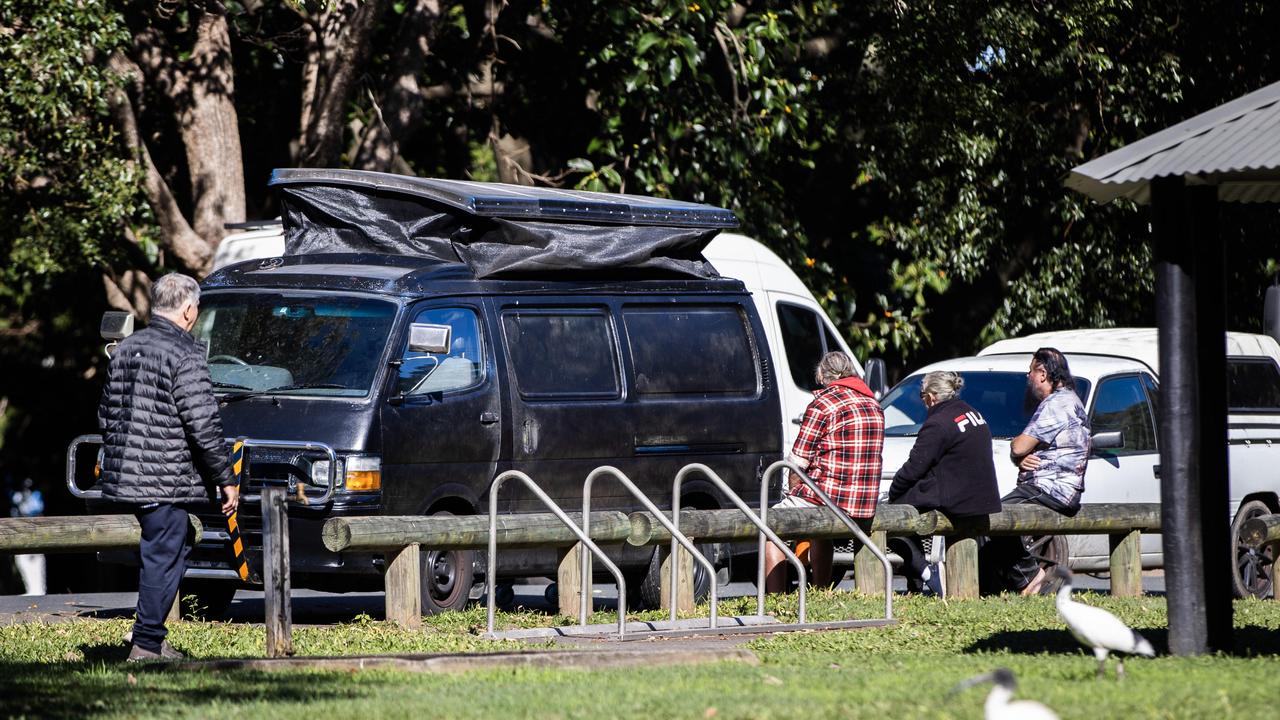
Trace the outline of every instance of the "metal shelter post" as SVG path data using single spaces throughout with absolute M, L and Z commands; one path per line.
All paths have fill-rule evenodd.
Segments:
M 718 624 L 718 592 L 714 565 L 680 532 L 622 471 L 612 466 L 600 466 L 591 472 L 584 482 L 582 532 L 589 537 L 591 491 L 594 479 L 602 475 L 610 475 L 616 479 L 672 534 L 673 546 L 677 542 L 689 552 L 692 558 L 706 569 L 711 579 L 710 596 L 709 627 L 715 629 Z M 584 552 L 581 556 L 581 588 L 579 625 L 586 626 L 592 597 L 590 557 Z M 672 589 L 671 618 L 673 622 L 677 620 L 677 604 L 675 600 L 678 589 L 673 581 Z M 673 572 L 673 579 L 679 573 Z M 620 594 L 625 589 L 619 588 Z

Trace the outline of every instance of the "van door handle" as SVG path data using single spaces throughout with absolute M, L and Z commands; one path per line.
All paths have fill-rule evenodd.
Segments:
M 1153 474 L 1155 478 L 1159 479 L 1161 476 L 1161 466 L 1157 464 L 1153 466 Z
M 791 423 L 798 426 L 803 424 L 803 417 L 799 416 L 791 419 Z
M 482 412 L 480 416 L 480 423 L 486 425 L 497 423 L 499 420 L 497 413 L 491 412 Z

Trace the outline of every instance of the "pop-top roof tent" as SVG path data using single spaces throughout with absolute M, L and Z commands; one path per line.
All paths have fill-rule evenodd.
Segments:
M 539 272 L 590 272 L 627 270 L 715 278 L 715 270 L 701 258 L 701 250 L 721 229 L 736 228 L 739 222 L 732 211 L 708 205 L 641 196 L 405 176 L 364 171 L 328 169 L 276 169 L 268 184 L 280 193 L 287 254 L 366 252 L 415 255 L 468 264 L 478 277 Z
M 1226 560 L 1233 556 L 1228 525 L 1227 446 L 1225 367 L 1225 251 L 1217 235 L 1218 202 L 1280 202 L 1280 82 L 1227 103 L 1073 169 L 1065 184 L 1103 203 L 1122 197 L 1150 204 L 1156 269 L 1156 305 L 1161 373 L 1160 431 L 1159 440 L 1162 495 L 1162 531 L 1169 613 L 1169 645 L 1174 654 L 1192 654 L 1232 648 L 1231 568 Z

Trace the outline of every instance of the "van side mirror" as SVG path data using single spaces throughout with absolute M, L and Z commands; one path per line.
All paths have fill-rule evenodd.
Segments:
M 448 353 L 451 348 L 451 326 L 421 323 L 411 323 L 409 331 L 409 349 L 415 351 L 436 354 Z
M 882 358 L 869 358 L 866 363 L 864 370 L 866 383 L 873 393 L 876 399 L 882 398 L 888 389 L 886 364 Z
M 106 311 L 103 315 L 100 326 L 100 335 L 104 340 L 113 341 L 119 341 L 131 335 L 134 329 L 134 317 L 130 312 L 116 311 Z
M 1114 449 L 1123 448 L 1125 444 L 1124 435 L 1122 430 L 1103 432 L 1094 433 L 1091 437 L 1091 446 L 1093 450 L 1106 449 Z

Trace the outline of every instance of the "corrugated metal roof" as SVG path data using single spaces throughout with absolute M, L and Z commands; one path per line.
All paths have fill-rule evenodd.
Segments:
M 268 185 L 337 185 L 403 194 L 434 201 L 476 216 L 575 222 L 703 228 L 736 228 L 739 222 L 733 211 L 708 205 L 653 197 L 495 183 L 415 177 L 367 171 L 336 169 L 305 169 L 284 168 L 274 170 Z
M 1160 177 L 1184 176 L 1190 184 L 1218 185 L 1220 201 L 1243 202 L 1280 202 L 1280 85 L 1279 81 L 1077 167 L 1069 175 L 1066 185 L 1104 203 L 1124 196 L 1140 203 L 1150 202 L 1150 180 Z

